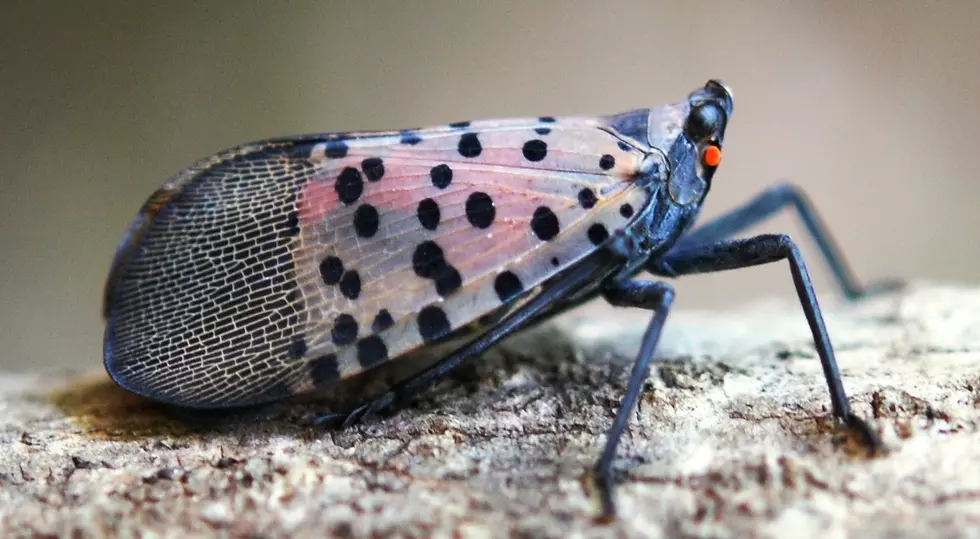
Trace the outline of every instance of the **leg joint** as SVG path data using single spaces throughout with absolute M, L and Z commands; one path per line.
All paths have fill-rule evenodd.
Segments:
M 604 287 L 602 293 L 604 298 L 612 305 L 622 307 L 634 307 L 657 310 L 673 302 L 674 290 L 670 284 L 662 282 L 642 281 L 625 281 L 627 282 L 612 283 Z

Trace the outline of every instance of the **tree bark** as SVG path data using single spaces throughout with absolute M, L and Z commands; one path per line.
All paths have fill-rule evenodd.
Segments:
M 959 537 L 980 535 L 980 289 L 919 283 L 902 292 L 847 305 L 824 293 L 824 311 L 853 411 L 872 422 L 888 448 L 882 456 L 866 457 L 855 439 L 835 427 L 820 366 L 800 306 L 788 301 L 758 303 L 723 312 L 673 311 L 645 392 L 622 441 L 616 462 L 618 518 L 607 525 L 594 521 L 595 504 L 580 480 L 596 459 L 618 406 L 648 315 L 639 312 L 589 319 L 573 314 L 512 338 L 466 366 L 395 414 L 339 431 L 311 428 L 308 420 L 331 403 L 307 399 L 250 411 L 190 420 L 117 388 L 103 373 L 0 373 L 0 530 L 3 536 L 245 536 L 622 537 Z

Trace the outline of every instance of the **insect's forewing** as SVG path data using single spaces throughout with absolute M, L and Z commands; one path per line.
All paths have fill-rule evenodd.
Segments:
M 442 338 L 521 295 L 588 254 L 647 205 L 650 193 L 631 184 L 644 153 L 595 118 L 543 118 L 493 121 L 414 131 L 284 139 L 240 148 L 208 160 L 177 176 L 148 202 L 118 254 L 107 289 L 106 365 L 113 378 L 127 389 L 167 402 L 204 407 L 252 404 L 324 387 Z

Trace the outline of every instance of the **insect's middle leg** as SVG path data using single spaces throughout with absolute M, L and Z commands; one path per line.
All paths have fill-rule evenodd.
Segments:
M 862 286 L 848 267 L 835 241 L 810 201 L 802 190 L 790 183 L 781 183 L 768 188 L 741 206 L 698 227 L 678 240 L 673 250 L 681 252 L 726 240 L 769 218 L 787 206 L 793 207 L 816 244 L 847 299 L 854 300 L 870 295 L 895 289 L 901 287 L 901 281 L 887 280 Z M 652 261 L 646 269 L 653 274 L 670 277 L 678 275 L 678 269 L 671 266 L 667 259 Z
M 602 454 L 596 464 L 594 472 L 602 504 L 603 513 L 607 518 L 615 512 L 612 496 L 612 486 L 611 467 L 622 434 L 635 407 L 644 384 L 648 378 L 650 364 L 653 359 L 662 330 L 674 298 L 673 288 L 668 284 L 661 282 L 637 281 L 625 281 L 607 285 L 603 291 L 604 298 L 615 306 L 641 308 L 654 311 L 642 340 L 639 351 L 633 366 L 625 393 L 612 426 L 609 430 Z
M 781 234 L 765 234 L 746 239 L 733 240 L 686 248 L 674 247 L 664 258 L 664 262 L 679 275 L 723 271 L 788 260 L 795 288 L 813 337 L 817 353 L 820 359 L 831 399 L 833 414 L 860 434 L 866 446 L 873 450 L 880 447 L 880 441 L 872 429 L 861 419 L 852 412 L 842 384 L 834 352 L 817 300 L 810 277 L 799 249 L 789 236 Z

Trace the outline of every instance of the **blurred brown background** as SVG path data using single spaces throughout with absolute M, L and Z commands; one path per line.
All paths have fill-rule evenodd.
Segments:
M 976 170 L 980 127 L 980 1 L 799 2 L 421 1 L 305 2 L 4 2 L 0 33 L 0 241 L 0 368 L 51 367 L 99 368 L 101 361 L 100 293 L 111 256 L 125 226 L 146 196 L 171 174 L 205 154 L 251 139 L 315 131 L 406 127 L 485 117 L 606 113 L 678 99 L 710 77 L 723 78 L 735 92 L 736 110 L 726 138 L 726 156 L 705 211 L 712 217 L 783 177 L 801 184 L 816 202 L 862 280 L 884 275 L 977 282 L 980 175 Z M 691 277 L 678 282 L 679 307 L 735 306 L 757 295 L 792 297 L 792 284 L 785 264 L 719 275 Z M 824 304 L 836 301 L 827 272 L 797 221 L 786 213 L 757 230 L 790 232 L 802 243 Z

